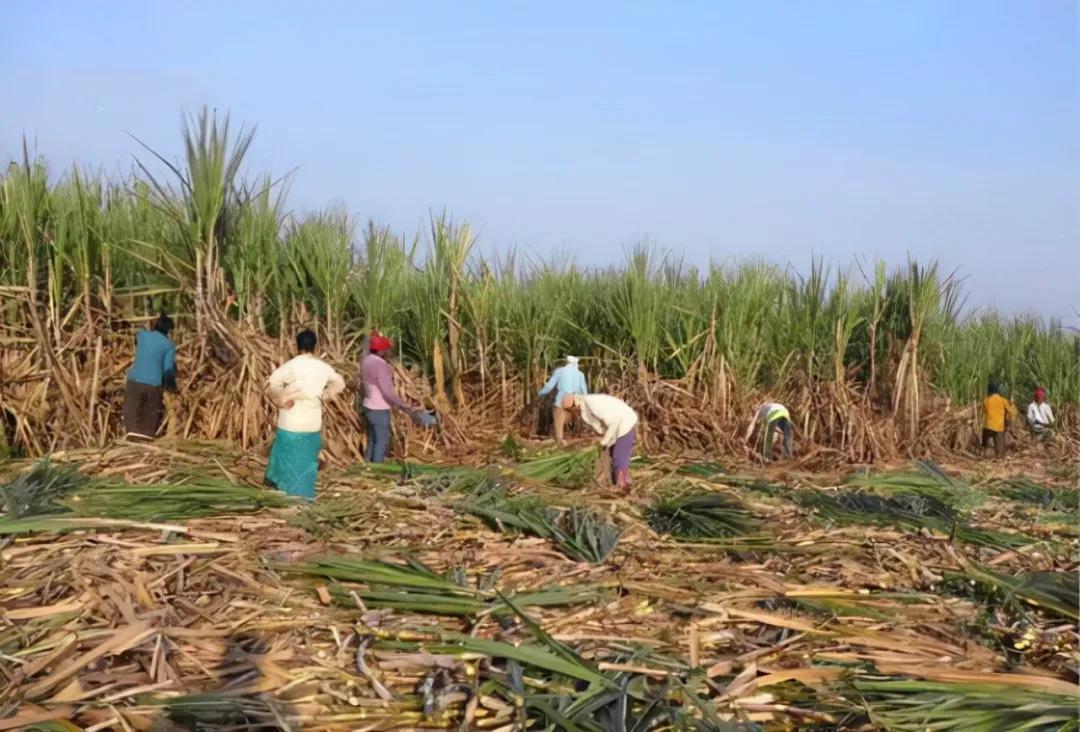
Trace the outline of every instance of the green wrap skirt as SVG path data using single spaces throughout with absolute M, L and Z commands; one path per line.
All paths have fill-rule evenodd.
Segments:
M 266 482 L 290 495 L 314 500 L 321 438 L 321 432 L 294 432 L 277 428 L 265 475 Z

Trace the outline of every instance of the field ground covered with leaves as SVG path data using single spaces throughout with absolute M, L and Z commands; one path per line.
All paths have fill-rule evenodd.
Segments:
M 330 468 L 321 476 L 318 502 L 304 505 L 258 486 L 265 461 L 228 443 L 171 441 L 54 453 L 50 462 L 12 461 L 0 467 L 4 513 L 0 524 L 0 729 L 72 730 L 267 729 L 354 730 L 424 729 L 547 730 L 1077 730 L 1079 472 L 1026 457 L 1000 463 L 899 463 L 892 469 L 804 473 L 791 466 L 762 471 L 698 460 L 637 459 L 632 493 L 621 496 L 597 485 L 592 448 L 555 452 L 507 438 L 455 465 L 408 463 Z

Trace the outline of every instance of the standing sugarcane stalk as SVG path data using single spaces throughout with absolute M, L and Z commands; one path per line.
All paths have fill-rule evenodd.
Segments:
M 38 248 L 45 245 L 40 224 L 44 217 L 44 206 L 47 193 L 44 180 L 36 176 L 30 162 L 27 142 L 23 141 L 23 165 L 17 168 L 18 183 L 17 190 L 19 200 L 13 201 L 18 235 L 22 240 L 26 254 L 26 284 L 25 297 L 26 311 L 34 333 L 43 367 L 55 382 L 69 419 L 75 419 L 80 410 L 70 387 L 72 378 L 57 357 L 56 341 L 50 335 L 50 326 L 42 322 L 39 310 L 39 287 L 37 265 Z M 52 327 L 60 328 L 57 321 Z
M 386 230 L 370 226 L 363 255 L 351 258 L 351 237 L 337 215 L 291 218 L 269 201 L 236 183 L 250 134 L 231 135 L 226 123 L 205 110 L 185 123 L 183 163 L 169 164 L 171 187 L 143 171 L 134 180 L 98 185 L 78 170 L 53 183 L 43 164 L 24 159 L 0 175 L 0 305 L 5 378 L 0 397 L 15 419 L 8 431 L 40 451 L 52 440 L 69 445 L 115 438 L 117 425 L 108 425 L 130 349 L 127 333 L 113 337 L 110 330 L 150 317 L 163 300 L 195 326 L 183 339 L 185 370 L 199 386 L 181 399 L 185 412 L 174 420 L 177 434 L 235 438 L 248 447 L 263 440 L 265 409 L 254 397 L 237 410 L 237 399 L 259 393 L 256 385 L 298 327 L 316 327 L 342 360 L 355 355 L 347 330 L 360 322 L 400 335 L 404 354 L 434 376 L 439 409 L 471 407 L 466 429 L 506 423 L 533 395 L 538 374 L 561 352 L 591 354 L 602 388 L 633 390 L 647 408 L 647 444 L 715 449 L 731 445 L 739 428 L 732 423 L 751 394 L 773 390 L 798 407 L 802 432 L 825 449 L 838 447 L 847 455 L 886 455 L 925 447 L 958 446 L 970 433 L 970 421 L 921 419 L 932 395 L 947 395 L 954 404 L 972 403 L 993 364 L 1003 364 L 1009 385 L 1038 380 L 1062 403 L 1080 401 L 1080 360 L 1064 325 L 1025 318 L 958 318 L 948 299 L 950 282 L 931 267 L 910 263 L 889 277 L 880 262 L 861 289 L 843 289 L 816 261 L 805 279 L 793 271 L 759 263 L 692 271 L 647 244 L 633 249 L 621 270 L 589 271 L 542 262 L 525 267 L 466 268 L 473 240 L 470 230 L 434 215 L 429 256 L 422 261 Z M 353 443 L 343 435 L 337 455 Z M 884 415 L 874 409 L 885 398 Z
M 451 272 L 450 296 L 448 306 L 448 335 L 452 373 L 451 380 L 455 403 L 460 407 L 464 407 L 466 402 L 465 396 L 462 384 L 462 373 L 464 366 L 464 360 L 462 356 L 462 348 L 460 340 L 460 325 L 458 319 L 458 292 L 460 284 L 460 269 L 455 266 Z

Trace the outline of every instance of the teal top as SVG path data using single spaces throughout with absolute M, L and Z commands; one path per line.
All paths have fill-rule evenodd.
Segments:
M 540 391 L 538 395 L 543 396 L 556 388 L 557 392 L 555 404 L 560 407 L 564 398 L 567 394 L 582 395 L 587 394 L 587 387 L 585 377 L 576 364 L 568 364 L 554 370 L 549 380 Z
M 126 374 L 130 381 L 152 386 L 162 386 L 166 378 L 173 378 L 175 370 L 175 346 L 167 336 L 155 330 L 142 330 L 137 334 L 135 359 L 133 365 Z

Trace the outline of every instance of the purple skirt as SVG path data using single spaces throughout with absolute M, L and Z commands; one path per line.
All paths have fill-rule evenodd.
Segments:
M 617 439 L 611 448 L 612 468 L 612 479 L 613 483 L 617 482 L 618 475 L 620 471 L 629 470 L 632 453 L 636 440 L 636 428 Z

